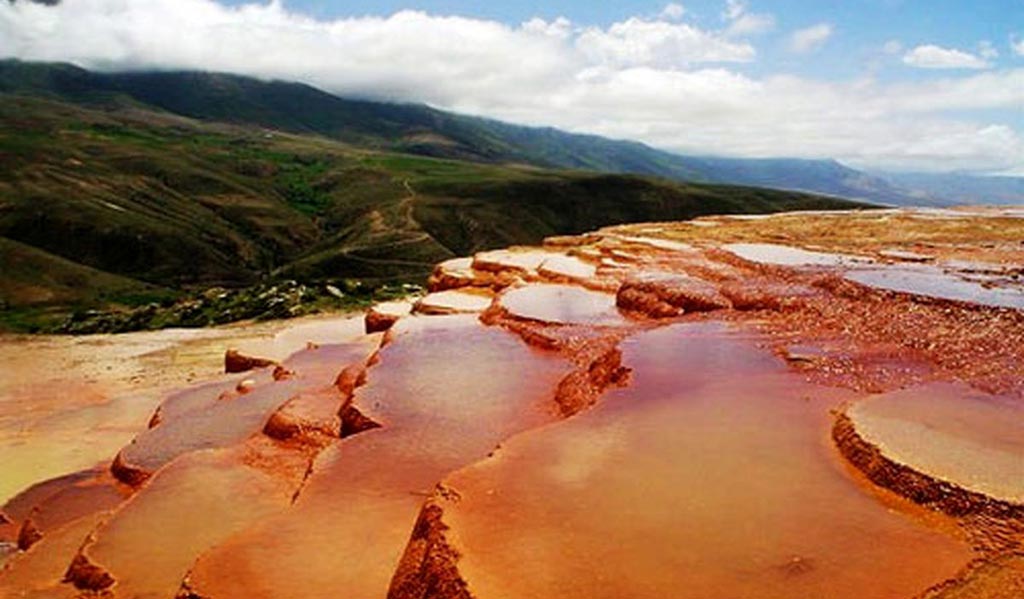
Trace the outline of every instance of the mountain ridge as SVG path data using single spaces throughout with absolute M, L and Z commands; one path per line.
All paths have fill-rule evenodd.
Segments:
M 32 330 L 49 313 L 140 305 L 204 295 L 209 287 L 252 288 L 259 297 L 276 289 L 275 280 L 347 289 L 423 280 L 438 261 L 487 249 L 540 242 L 545 236 L 578 233 L 617 223 L 685 219 L 712 213 L 760 213 L 786 210 L 865 207 L 859 204 L 814 195 L 748 187 L 675 182 L 657 177 L 439 158 L 357 146 L 317 135 L 289 133 L 257 126 L 195 120 L 104 91 L 99 100 L 71 102 L 53 94 L 0 92 L 0 256 L 5 264 L 0 277 L 0 328 L 20 318 L 17 330 Z M 142 326 L 171 322 L 202 325 L 208 315 L 187 313 L 188 320 L 146 320 Z M 220 318 L 245 318 L 248 313 L 234 311 L 238 301 Z
M 657 176 L 682 181 L 749 185 L 810 192 L 887 204 L 936 203 L 935 198 L 912 193 L 882 179 L 829 160 L 776 158 L 764 159 L 727 158 L 677 155 L 635 141 L 610 139 L 595 135 L 570 133 L 551 127 L 524 127 L 486 118 L 454 114 L 419 104 L 401 104 L 344 98 L 303 83 L 263 80 L 232 74 L 189 71 L 131 72 L 103 74 L 62 63 L 30 63 L 10 60 L 0 62 L 0 90 L 11 92 L 49 92 L 67 100 L 79 102 L 110 102 L 116 95 L 191 118 L 256 125 L 299 133 L 313 133 L 361 146 L 429 156 L 497 163 L 521 163 L 550 168 L 565 168 Z

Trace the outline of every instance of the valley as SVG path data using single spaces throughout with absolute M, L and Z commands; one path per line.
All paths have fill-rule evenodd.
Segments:
M 195 326 L 262 316 L 283 316 L 327 308 L 339 309 L 366 306 L 361 298 L 382 287 L 421 282 L 436 261 L 485 249 L 537 242 L 549 235 L 578 233 L 613 223 L 682 219 L 705 214 L 863 206 L 844 200 L 757 188 L 676 182 L 639 175 L 557 170 L 522 163 L 475 161 L 400 153 L 360 139 L 266 128 L 260 119 L 235 124 L 198 120 L 141 103 L 149 95 L 117 95 L 90 81 L 53 86 L 64 94 L 15 85 L 22 81 L 63 81 L 61 68 L 7 63 L 0 70 L 0 116 L 0 247 L 6 267 L 0 281 L 0 323 L 9 330 L 126 330 L 174 325 Z M 194 318 L 179 315 L 211 288 L 252 288 L 254 296 L 280 282 L 310 286 L 307 298 L 280 298 L 288 309 L 275 312 L 259 306 Z M 120 324 L 86 327 L 68 321 L 70 315 L 89 310 L 113 313 Z M 341 289 L 361 286 L 361 291 L 348 299 L 326 292 L 326 284 Z

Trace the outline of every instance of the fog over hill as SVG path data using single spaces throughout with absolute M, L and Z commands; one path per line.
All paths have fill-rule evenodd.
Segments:
M 728 158 L 678 155 L 635 142 L 568 133 L 556 129 L 525 127 L 437 110 L 424 105 L 375 102 L 341 98 L 304 84 L 262 80 L 226 74 L 189 72 L 95 73 L 69 65 L 6 61 L 0 64 L 0 88 L 10 92 L 45 93 L 78 103 L 114 98 L 129 99 L 191 118 L 267 127 L 300 133 L 314 133 L 357 145 L 431 156 L 494 163 L 522 163 L 551 168 L 567 168 L 659 176 L 682 181 L 732 183 L 812 192 L 891 205 L 947 205 L 975 198 L 969 203 L 991 203 L 985 195 L 986 178 L 961 178 L 961 186 L 976 193 L 946 194 L 942 185 L 927 184 L 928 175 L 915 178 L 918 188 L 853 169 L 831 160 Z M 1002 193 L 1000 202 L 1024 202 L 1024 194 Z

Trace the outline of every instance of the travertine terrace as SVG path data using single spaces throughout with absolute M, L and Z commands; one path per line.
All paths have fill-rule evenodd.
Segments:
M 228 374 L 164 393 L 154 412 L 138 415 L 133 439 L 93 467 L 74 466 L 54 479 L 53 464 L 4 506 L 0 526 L 0 597 L 248 598 L 430 598 L 625 597 L 921 599 L 1024 598 L 1024 217 L 1010 211 L 980 209 L 785 214 L 622 226 L 546 241 L 542 247 L 491 251 L 438 264 L 423 299 L 373 308 L 365 317 L 366 334 L 291 338 L 292 355 L 230 353 Z M 82 405 L 71 422 L 89 422 L 89 436 L 60 438 L 21 419 L 22 455 L 102 438 L 93 421 L 111 416 L 110 402 Z

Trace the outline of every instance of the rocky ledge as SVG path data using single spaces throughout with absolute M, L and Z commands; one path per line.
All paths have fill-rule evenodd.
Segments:
M 991 208 L 972 211 L 884 211 L 703 218 L 695 221 L 613 227 L 585 235 L 549 239 L 542 247 L 485 252 L 437 265 L 422 299 L 376 306 L 367 312 L 363 338 L 303 344 L 286 360 L 227 352 L 223 376 L 166 395 L 142 432 L 100 467 L 39 482 L 9 500 L 0 513 L 0 597 L 318 598 L 331 594 L 399 599 L 634 596 L 902 598 L 1011 598 L 1024 592 L 1024 431 L 1020 427 L 1024 398 L 1024 218 Z

